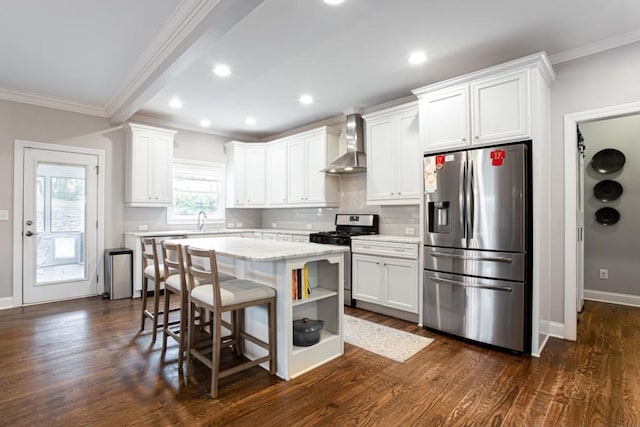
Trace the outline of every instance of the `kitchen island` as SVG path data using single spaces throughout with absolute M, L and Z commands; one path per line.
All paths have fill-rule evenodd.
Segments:
M 277 376 L 288 380 L 339 356 L 344 353 L 343 328 L 343 303 L 344 258 L 349 249 L 341 246 L 259 240 L 241 237 L 215 237 L 209 238 L 174 239 L 168 241 L 201 249 L 216 250 L 219 271 L 232 274 L 238 278 L 255 281 L 273 287 L 276 291 L 276 326 Z M 293 320 L 304 318 L 319 319 L 325 322 L 320 342 L 307 348 L 293 345 Z M 266 340 L 268 331 L 266 307 L 253 307 L 245 311 L 245 326 L 249 332 Z M 306 298 L 294 299 L 295 293 L 293 278 L 298 269 L 303 270 L 306 266 L 311 290 Z M 252 360 L 265 354 L 263 349 L 247 341 L 245 345 L 245 355 Z

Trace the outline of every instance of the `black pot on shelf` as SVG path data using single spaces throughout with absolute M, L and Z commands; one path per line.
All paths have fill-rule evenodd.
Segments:
M 297 346 L 307 347 L 315 344 L 319 342 L 324 323 L 326 323 L 322 320 L 312 320 L 307 318 L 303 318 L 298 320 L 293 321 L 293 344 Z

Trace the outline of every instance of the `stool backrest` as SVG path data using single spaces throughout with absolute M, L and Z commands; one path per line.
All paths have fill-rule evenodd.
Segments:
M 213 306 L 217 309 L 221 309 L 220 285 L 218 273 L 216 254 L 215 250 L 204 250 L 191 247 L 186 247 L 187 269 L 188 274 L 189 292 L 199 283 L 211 283 L 213 294 Z
M 142 254 L 142 263 L 143 277 L 145 269 L 152 264 L 154 267 L 154 278 L 161 277 L 159 267 L 157 243 L 155 238 L 141 238 Z
M 162 249 L 162 256 L 165 273 L 165 282 L 171 275 L 178 274 L 180 278 L 181 288 L 181 292 L 183 293 L 187 292 L 187 282 L 183 251 L 187 247 L 179 244 L 174 244 L 163 241 L 161 245 Z

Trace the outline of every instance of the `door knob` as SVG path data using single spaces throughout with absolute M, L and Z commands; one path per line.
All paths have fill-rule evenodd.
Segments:
M 34 235 L 35 234 L 30 231 L 28 231 L 24 234 L 27 236 L 29 236 L 29 237 Z

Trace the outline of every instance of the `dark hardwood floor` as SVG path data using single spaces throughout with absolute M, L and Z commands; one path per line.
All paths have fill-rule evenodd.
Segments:
M 345 355 L 287 383 L 269 375 L 259 367 L 222 380 L 219 400 L 208 397 L 209 373 L 196 363 L 195 378 L 186 385 L 177 368 L 177 344 L 171 340 L 166 362 L 160 360 L 161 338 L 151 347 L 149 330 L 138 336 L 140 301 L 92 298 L 0 311 L 0 426 L 242 425 L 253 426 L 331 425 L 430 426 L 572 426 L 591 425 L 640 427 L 640 308 L 588 302 L 579 320 L 579 340 L 575 343 L 552 338 L 539 359 L 502 353 L 429 332 L 410 323 L 361 310 L 346 309 L 349 314 L 436 339 L 434 343 L 404 363 L 398 363 L 346 344 Z

